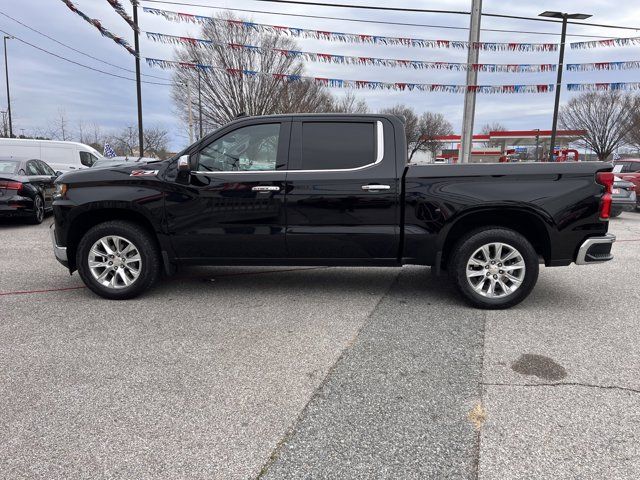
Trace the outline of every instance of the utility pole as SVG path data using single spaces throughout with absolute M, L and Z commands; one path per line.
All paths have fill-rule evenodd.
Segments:
M 137 104 L 138 118 L 139 148 L 139 155 L 140 157 L 144 156 L 143 133 L 142 106 L 141 87 L 140 64 L 139 30 L 138 21 L 138 0 L 132 0 L 133 10 L 134 34 L 135 63 L 136 75 Z
M 564 68 L 564 58 L 567 24 L 569 19 L 585 20 L 593 15 L 578 13 L 570 14 L 561 12 L 551 11 L 546 11 L 538 15 L 544 17 L 562 19 L 561 39 L 560 41 L 559 58 L 557 70 L 557 79 L 555 87 L 555 98 L 552 125 L 552 130 L 550 142 L 549 157 L 549 161 L 553 162 L 557 129 L 557 125 L 559 105 L 562 83 L 562 76 Z
M 540 134 L 540 130 L 539 128 L 535 130 L 537 131 L 536 135 L 535 155 L 535 161 L 538 162 L 539 160 L 539 142 Z
M 11 111 L 10 93 L 9 80 L 8 66 L 7 49 L 7 39 L 12 39 L 13 37 L 5 35 L 3 39 L 4 43 L 4 49 L 5 71 L 6 84 L 7 102 L 8 121 L 9 133 L 9 138 L 13 138 L 12 116 Z
M 201 72 L 199 67 L 198 70 L 198 93 L 199 115 L 199 139 L 202 139 L 203 135 L 202 109 L 202 105 L 201 84 Z
M 469 163 L 473 145 L 473 133 L 476 97 L 476 90 L 469 87 L 477 84 L 478 71 L 472 66 L 478 63 L 479 51 L 480 30 L 482 10 L 482 0 L 472 0 L 469 36 L 469 46 L 467 60 L 466 91 L 464 100 L 463 121 L 459 159 L 459 163 Z

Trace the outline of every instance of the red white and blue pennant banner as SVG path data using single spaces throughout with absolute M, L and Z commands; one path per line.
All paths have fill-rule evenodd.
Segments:
M 224 43 L 209 40 L 176 36 L 150 32 L 146 32 L 147 37 L 156 42 L 181 45 L 194 46 L 209 49 L 216 47 L 235 49 L 241 49 L 253 53 L 263 53 L 269 51 L 273 51 L 290 58 L 299 58 L 313 62 L 356 65 L 378 66 L 400 68 L 427 69 L 461 71 L 466 71 L 470 69 L 481 72 L 520 73 L 533 73 L 555 71 L 557 66 L 553 64 L 474 64 L 443 62 L 434 62 L 417 60 L 351 56 L 293 50 L 272 49 L 251 45 Z
M 572 49 L 588 49 L 604 47 L 614 47 L 627 46 L 640 45 L 640 37 L 632 37 L 630 38 L 615 38 L 600 40 L 593 41 L 573 42 L 570 45 Z
M 133 20 L 122 5 L 119 0 L 106 0 L 114 9 L 129 25 L 132 29 L 137 30 L 137 29 Z
M 104 36 L 111 39 L 115 42 L 123 47 L 130 53 L 135 56 L 136 54 L 135 50 L 129 45 L 127 41 L 120 37 L 113 34 L 103 27 L 100 21 L 96 19 L 92 19 L 81 11 L 69 0 L 60 0 L 67 5 L 67 7 L 86 21 L 94 26 Z
M 619 90 L 626 91 L 635 91 L 640 90 L 640 82 L 618 82 L 616 83 L 582 83 L 578 84 L 572 83 L 567 84 L 567 90 L 572 91 L 590 92 Z
M 267 76 L 284 82 L 309 81 L 329 87 L 380 90 L 414 91 L 457 93 L 463 93 L 470 91 L 487 94 L 508 93 L 544 93 L 553 91 L 554 84 L 530 85 L 474 85 L 470 86 L 462 85 L 430 84 L 395 82 L 386 82 L 363 80 L 351 80 L 321 77 L 314 77 L 288 74 L 264 72 L 243 69 L 225 68 L 202 64 L 165 60 L 150 58 L 145 58 L 150 67 L 158 67 L 164 69 L 199 69 L 203 71 L 215 70 L 223 71 L 232 76 L 252 78 L 258 76 Z
M 472 42 L 452 40 L 423 39 L 413 38 L 381 36 L 374 35 L 324 31 L 266 24 L 235 20 L 219 19 L 210 17 L 151 8 L 143 7 L 144 12 L 163 17 L 169 21 L 202 24 L 216 23 L 229 25 L 251 31 L 295 37 L 317 39 L 349 43 L 355 43 L 403 46 L 429 48 L 447 48 L 462 49 L 475 48 L 488 51 L 505 51 L 542 52 L 557 51 L 558 45 L 554 43 L 524 43 Z
M 568 71 L 587 71 L 610 70 L 623 70 L 640 69 L 640 61 L 616 61 L 614 62 L 600 62 L 592 63 L 570 64 L 565 65 Z

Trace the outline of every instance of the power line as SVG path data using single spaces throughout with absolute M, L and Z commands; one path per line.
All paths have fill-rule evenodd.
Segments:
M 114 77 L 123 79 L 131 81 L 135 81 L 135 79 L 116 74 L 86 65 L 55 53 L 28 42 L 12 34 L 0 29 L 0 33 L 1 32 L 31 47 L 57 58 L 81 67 L 97 72 Z M 169 86 L 173 83 L 164 83 L 147 81 L 143 81 L 143 83 L 155 85 L 160 85 Z
M 141 0 L 146 2 L 153 3 L 173 4 L 177 5 L 201 7 L 219 10 L 226 10 L 247 13 L 253 13 L 294 17 L 342 21 L 359 23 L 417 27 L 468 31 L 468 27 L 461 27 L 448 25 L 415 23 L 385 21 L 361 19 L 354 19 L 339 17 L 305 14 L 300 14 L 251 9 L 247 9 L 227 7 L 219 7 L 206 5 L 157 0 Z M 561 33 L 505 29 L 494 29 L 482 28 L 481 31 L 485 32 L 508 33 L 513 33 L 554 36 L 561 36 Z M 567 34 L 570 37 L 606 39 L 610 37 L 605 36 L 576 34 Z
M 293 4 L 309 6 L 316 6 L 337 8 L 360 9 L 379 11 L 389 11 L 409 13 L 432 13 L 462 15 L 470 15 L 469 11 L 427 9 L 423 9 L 400 7 L 392 7 L 368 5 L 349 5 L 337 3 L 315 2 L 309 2 L 298 0 L 255 0 L 253 1 L 281 4 Z M 529 17 L 503 14 L 483 13 L 482 16 L 489 17 L 502 18 L 541 22 L 561 24 L 563 21 L 542 17 Z M 567 23 L 586 26 L 590 26 L 604 28 L 623 29 L 639 31 L 640 27 L 634 27 L 583 22 L 568 21 Z M 171 4 L 187 6 L 192 6 L 210 8 L 223 8 L 188 2 L 179 2 L 168 0 L 141 0 L 146 2 Z
M 58 40 L 44 33 L 1 11 L 0 10 L 0 15 L 2 15 L 32 31 L 62 46 L 75 52 L 97 61 L 118 69 L 132 73 L 136 73 L 134 70 L 119 66 L 109 62 L 77 49 Z M 149 74 L 142 74 L 149 77 L 167 81 L 170 79 Z

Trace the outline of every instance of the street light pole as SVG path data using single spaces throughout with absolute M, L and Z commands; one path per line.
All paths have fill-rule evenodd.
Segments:
M 591 15 L 578 13 L 571 14 L 560 12 L 550 11 L 546 11 L 538 15 L 544 17 L 557 18 L 562 19 L 562 25 L 558 64 L 557 71 L 557 78 L 555 88 L 555 98 L 549 154 L 549 161 L 554 161 L 554 152 L 557 130 L 557 124 L 559 108 L 560 97 L 562 85 L 562 78 L 564 67 L 564 58 L 567 24 L 569 19 L 576 19 L 583 20 L 591 17 Z
M 8 121 L 9 131 L 9 138 L 13 138 L 12 119 L 11 108 L 10 95 L 9 78 L 8 69 L 7 46 L 7 42 L 6 44 L 7 39 L 14 38 L 9 36 L 4 36 L 3 40 L 4 42 L 4 49 L 5 71 L 6 84 L 7 102 Z
M 202 111 L 202 106 L 201 85 L 201 73 L 199 67 L 198 70 L 198 93 L 199 115 L 199 140 L 203 138 L 203 132 Z
M 133 10 L 134 34 L 135 62 L 135 68 L 136 72 L 135 75 L 136 81 L 137 101 L 138 123 L 139 149 L 139 155 L 140 157 L 144 156 L 143 133 L 142 106 L 141 87 L 140 64 L 139 30 L 138 21 L 138 0 L 132 2 Z

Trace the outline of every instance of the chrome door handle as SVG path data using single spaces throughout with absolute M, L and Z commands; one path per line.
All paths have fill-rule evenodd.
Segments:
M 265 192 L 275 192 L 280 191 L 280 187 L 278 186 L 254 186 L 253 188 L 252 186 L 252 191 Z
M 384 190 L 389 190 L 391 187 L 389 185 L 385 185 L 375 184 L 373 185 L 362 185 L 361 189 L 367 191 Z

